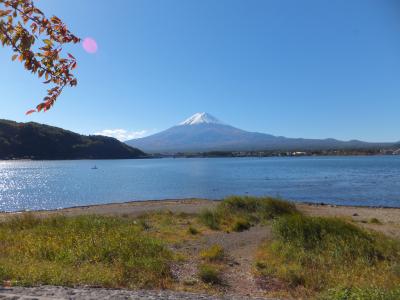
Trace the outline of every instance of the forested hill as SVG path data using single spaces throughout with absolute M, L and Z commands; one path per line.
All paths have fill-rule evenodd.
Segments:
M 129 146 L 113 138 L 101 136 L 85 136 L 59 128 L 31 122 L 29 123 L 19 123 L 12 121 L 0 119 L 0 159 L 44 159 L 48 160 L 59 159 L 122 159 L 146 157 L 146 154 L 140 150 Z

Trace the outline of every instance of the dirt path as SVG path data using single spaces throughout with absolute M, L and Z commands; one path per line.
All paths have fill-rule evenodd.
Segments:
M 209 237 L 208 244 L 219 243 L 225 250 L 230 260 L 229 267 L 224 274 L 224 279 L 226 280 L 228 292 L 233 294 L 251 296 L 263 296 L 265 293 L 257 284 L 253 274 L 254 260 L 254 256 L 261 243 L 268 239 L 272 239 L 271 228 L 269 227 L 264 227 L 258 226 L 252 228 L 246 232 L 225 234 L 223 233 Z
M 254 256 L 259 245 L 266 240 L 271 239 L 271 228 L 267 226 L 255 226 L 244 232 L 216 232 L 205 236 L 197 240 L 188 242 L 181 246 L 180 250 L 186 254 L 187 259 L 175 268 L 175 274 L 178 281 L 183 282 L 187 282 L 198 281 L 197 275 L 198 267 L 202 262 L 200 258 L 200 252 L 205 249 L 217 244 L 223 247 L 227 259 L 224 261 L 223 282 L 219 289 L 223 293 L 229 295 L 240 295 L 244 297 L 261 297 L 265 296 L 265 291 L 258 286 L 256 280 L 253 275 Z

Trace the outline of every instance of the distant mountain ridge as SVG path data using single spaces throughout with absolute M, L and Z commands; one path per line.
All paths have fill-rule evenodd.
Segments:
M 210 114 L 204 112 L 202 113 L 197 113 L 179 124 L 161 132 L 150 136 L 138 139 L 134 139 L 126 142 L 127 144 L 141 149 L 146 152 L 153 153 L 201 152 L 214 151 L 264 151 L 268 150 L 293 151 L 318 150 L 341 149 L 365 149 L 387 147 L 394 143 L 370 143 L 356 140 L 346 141 L 342 141 L 334 139 L 315 139 L 289 138 L 267 134 L 254 132 L 250 132 L 236 128 L 222 122 Z
M 67 159 L 124 159 L 146 157 L 145 153 L 138 149 L 133 148 L 113 138 L 101 136 L 85 136 L 70 131 L 55 127 L 32 122 L 28 123 L 19 123 L 7 120 L 0 120 L 0 159 L 58 159 L 62 160 Z

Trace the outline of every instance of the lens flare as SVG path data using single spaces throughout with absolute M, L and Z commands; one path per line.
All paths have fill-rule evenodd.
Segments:
M 88 53 L 93 54 L 97 52 L 98 48 L 97 42 L 92 38 L 88 37 L 86 38 L 85 38 L 82 44 L 84 50 Z

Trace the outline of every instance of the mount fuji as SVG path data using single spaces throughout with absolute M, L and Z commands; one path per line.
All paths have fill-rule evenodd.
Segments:
M 270 150 L 291 151 L 341 149 L 354 149 L 377 148 L 390 145 L 383 143 L 369 143 L 356 140 L 348 141 L 341 141 L 333 139 L 313 139 L 291 138 L 242 130 L 222 122 L 210 114 L 204 112 L 202 113 L 197 113 L 179 124 L 159 133 L 146 137 L 132 140 L 125 142 L 131 146 L 136 147 L 148 153 L 166 153 L 189 152 L 226 151 L 265 151 Z

